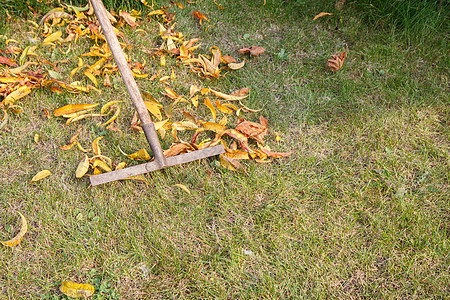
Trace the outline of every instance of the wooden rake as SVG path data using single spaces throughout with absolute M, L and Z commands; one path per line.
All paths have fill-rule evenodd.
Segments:
M 130 69 L 108 17 L 105 9 L 101 0 L 90 0 L 107 41 L 132 101 L 140 118 L 143 130 L 154 156 L 154 161 L 131 167 L 98 175 L 91 176 L 90 181 L 93 186 L 126 178 L 154 171 L 172 166 L 197 160 L 217 155 L 225 152 L 223 145 L 219 145 L 205 149 L 199 150 L 176 156 L 166 158 L 163 153 L 157 133 Z

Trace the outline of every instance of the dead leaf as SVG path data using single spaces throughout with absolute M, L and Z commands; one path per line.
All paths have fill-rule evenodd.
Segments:
M 131 28 L 135 28 L 137 25 L 136 21 L 136 17 L 131 16 L 130 14 L 121 10 L 119 12 L 119 16 L 120 16 L 129 24 Z
M 264 138 L 267 133 L 268 127 L 267 129 L 268 122 L 269 121 L 262 116 L 260 116 L 260 124 L 255 122 L 247 121 L 242 118 L 240 119 L 238 124 L 235 129 L 236 130 L 242 133 L 248 137 L 248 138 L 252 138 L 262 144 L 264 143 Z
M 242 62 L 238 63 L 229 63 L 228 66 L 230 69 L 235 70 L 241 69 L 245 64 L 245 63 L 244 59 Z
M 346 55 L 346 51 L 344 52 L 343 52 L 338 55 L 332 55 L 333 59 L 328 59 L 328 66 L 331 71 L 335 72 L 342 68 L 344 60 Z
M 87 284 L 80 284 L 70 281 L 63 281 L 60 287 L 60 291 L 64 294 L 69 297 L 76 298 L 82 298 L 86 299 L 86 298 L 91 296 L 94 294 L 95 290 L 94 286 Z
M 249 53 L 253 56 L 258 56 L 264 53 L 266 49 L 260 46 L 249 46 L 251 47 L 247 47 L 239 49 L 238 52 L 245 54 L 245 53 Z
M 320 13 L 313 18 L 313 21 L 324 16 L 331 15 L 333 15 L 333 13 L 322 12 Z
M 85 155 L 83 159 L 82 159 L 78 165 L 76 172 L 76 178 L 80 178 L 84 176 L 87 172 L 89 168 L 89 159 L 87 155 Z
M 206 16 L 201 13 L 198 11 L 194 11 L 193 13 L 194 17 L 198 18 L 199 20 L 200 25 L 202 25 L 202 21 L 205 20 L 209 22 L 209 21 Z
M 136 152 L 129 155 L 122 151 L 120 147 L 119 146 L 119 151 L 128 158 L 134 160 L 143 161 L 147 161 L 151 159 L 151 157 L 148 153 L 146 149 L 143 148 Z
M 99 141 L 104 137 L 102 136 L 101 136 L 97 138 L 93 141 L 92 146 L 93 151 L 95 155 L 101 155 L 101 150 L 99 146 Z
M 240 97 L 246 96 L 250 91 L 250 89 L 248 88 L 242 88 L 240 89 L 235 91 L 230 94 L 230 95 Z
M 181 184 L 174 184 L 174 186 L 178 187 L 184 191 L 189 194 L 191 194 L 191 192 L 185 185 Z
M 216 121 L 216 111 L 213 105 L 209 99 L 210 98 L 206 98 L 204 101 L 205 104 L 209 109 L 210 110 L 213 117 L 213 120 Z
M 239 169 L 242 169 L 242 166 L 240 162 L 232 158 L 230 158 L 224 155 L 225 154 L 220 154 L 220 163 L 223 168 L 230 170 L 235 171 Z
M 33 182 L 38 181 L 51 175 L 53 174 L 48 170 L 44 170 L 39 172 L 32 178 L 31 182 L 32 180 Z
M 225 93 L 220 92 L 210 89 L 208 90 L 211 92 L 218 97 L 219 97 L 226 100 L 232 101 L 236 101 L 241 100 L 247 97 L 248 96 L 247 94 L 242 96 L 238 96 L 223 94 Z
M 97 103 L 95 104 L 72 104 L 64 106 L 54 111 L 54 116 L 61 116 L 70 114 L 85 110 L 93 108 L 100 104 Z
M 16 66 L 18 65 L 14 62 L 15 61 L 11 59 L 6 57 L 0 56 L 0 64 L 5 64 L 9 66 Z
M 27 222 L 25 217 L 19 212 L 18 213 L 21 218 L 21 228 L 19 232 L 13 239 L 6 241 L 0 241 L 3 245 L 10 247 L 14 247 L 19 244 L 26 233 L 28 228 Z

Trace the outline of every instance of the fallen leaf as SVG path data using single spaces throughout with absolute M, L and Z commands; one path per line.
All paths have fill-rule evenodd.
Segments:
M 34 137 L 34 142 L 37 144 L 39 142 L 39 138 L 40 138 L 39 134 L 35 134 Z
M 248 88 L 241 88 L 241 89 L 234 91 L 229 95 L 240 97 L 246 96 L 250 91 L 250 89 Z
M 236 160 L 232 158 L 230 158 L 222 154 L 220 154 L 220 163 L 223 168 L 230 170 L 235 171 L 238 169 L 242 169 L 242 166 L 239 161 Z
M 31 93 L 32 89 L 32 87 L 25 85 L 23 86 L 22 86 L 8 95 L 2 102 L 3 103 L 6 105 L 12 104 L 17 100 L 24 97 L 30 93 Z
M 263 144 L 264 142 L 264 138 L 267 133 L 268 127 L 267 129 L 268 122 L 269 121 L 262 116 L 260 116 L 260 123 L 253 122 L 244 120 L 245 119 L 240 119 L 238 125 L 234 129 L 242 133 L 246 136 L 254 139 L 260 143 Z
M 220 92 L 210 89 L 209 89 L 212 93 L 218 97 L 219 97 L 226 100 L 233 101 L 241 100 L 247 97 L 248 96 L 247 94 L 242 96 L 238 96 L 223 94 L 225 93 Z
M 85 110 L 93 108 L 100 104 L 97 103 L 95 104 L 71 104 L 67 105 L 55 110 L 54 112 L 54 116 L 61 116 L 66 115 Z
M 238 52 L 245 54 L 245 53 L 249 53 L 253 56 L 258 56 L 264 53 L 266 49 L 260 46 L 249 46 L 251 47 L 246 47 L 238 50 Z
M 184 191 L 189 194 L 191 194 L 191 192 L 185 185 L 181 184 L 174 184 L 174 186 L 178 187 Z
M 194 11 L 193 13 L 194 17 L 198 18 L 199 20 L 200 25 L 202 25 L 202 21 L 205 20 L 209 22 L 209 21 L 206 16 L 201 13 L 198 11 Z
M 76 172 L 76 178 L 80 178 L 84 176 L 87 172 L 89 168 L 89 159 L 87 155 L 85 155 L 83 159 L 82 159 L 78 165 Z
M 92 146 L 93 151 L 95 155 L 101 155 L 101 150 L 99 146 L 99 141 L 104 137 L 102 136 L 101 136 L 97 138 L 93 141 Z
M 245 61 L 243 60 L 242 62 L 238 63 L 230 63 L 229 62 L 228 67 L 233 70 L 237 70 L 241 68 L 245 65 Z
M 216 111 L 213 105 L 209 99 L 210 98 L 206 98 L 204 101 L 205 104 L 209 109 L 210 110 L 213 117 L 214 121 L 216 121 Z
M 25 217 L 19 212 L 18 214 L 20 215 L 21 219 L 21 228 L 19 232 L 13 239 L 6 241 L 0 241 L 3 245 L 10 247 L 13 247 L 19 244 L 26 233 L 28 228 L 27 222 Z
M 151 159 L 151 157 L 148 153 L 146 149 L 143 148 L 136 152 L 128 155 L 119 148 L 119 151 L 128 158 L 134 160 L 143 161 L 147 161 Z
M 0 64 L 5 64 L 9 66 L 16 66 L 18 65 L 14 62 L 15 61 L 11 59 L 6 57 L 0 56 Z
M 129 24 L 131 28 L 135 28 L 137 25 L 136 21 L 136 17 L 131 16 L 130 14 L 121 10 L 119 12 L 119 16 L 120 16 Z
M 342 68 L 344 60 L 346 55 L 346 51 L 344 52 L 343 52 L 338 55 L 332 55 L 333 59 L 328 59 L 328 66 L 331 71 L 335 72 Z
M 329 15 L 333 15 L 333 13 L 322 12 L 320 13 L 313 18 L 313 21 L 324 16 Z
M 91 296 L 94 294 L 95 290 L 94 286 L 87 284 L 80 284 L 70 281 L 63 281 L 60 287 L 60 291 L 64 294 L 69 297 L 76 298 L 86 298 Z
M 38 181 L 42 179 L 51 175 L 53 174 L 48 170 L 44 170 L 39 172 L 34 176 L 33 177 L 31 181 L 36 182 L 34 181 Z

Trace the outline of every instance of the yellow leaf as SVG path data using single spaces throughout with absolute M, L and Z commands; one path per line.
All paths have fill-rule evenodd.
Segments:
M 232 114 L 233 112 L 233 110 L 228 107 L 221 104 L 220 100 L 217 100 L 216 103 L 216 105 L 219 111 L 221 111 L 223 113 L 228 114 Z
M 19 232 L 13 239 L 6 241 L 1 241 L 2 244 L 9 247 L 13 247 L 19 244 L 27 231 L 28 227 L 26 219 L 19 211 L 18 215 L 19 214 L 21 218 L 21 228 Z
M 242 96 L 235 96 L 222 93 L 221 92 L 210 89 L 211 92 L 218 97 L 227 100 L 232 101 L 241 100 L 247 97 L 248 95 L 249 94 Z
M 161 55 L 160 58 L 160 63 L 163 68 L 166 64 L 166 62 L 165 55 Z
M 70 281 L 63 281 L 60 287 L 60 291 L 64 294 L 69 297 L 76 298 L 84 298 L 84 299 L 93 295 L 95 291 L 95 290 L 94 286 L 87 284 L 80 284 Z
M 23 86 L 22 86 L 8 95 L 2 102 L 3 103 L 6 105 L 12 104 L 17 100 L 24 97 L 30 93 L 32 89 L 33 88 L 25 85 Z
M 39 138 L 40 138 L 39 134 L 35 134 L 34 137 L 34 142 L 37 144 L 39 142 Z
M 80 162 L 77 168 L 76 173 L 76 178 L 80 178 L 84 176 L 88 170 L 89 168 L 89 159 L 87 155 L 85 155 L 85 156 Z
M 196 93 L 200 91 L 200 89 L 195 85 L 191 85 L 190 88 L 190 97 L 193 97 Z
M 275 132 L 276 137 L 275 137 L 277 142 L 280 142 L 281 141 L 281 137 L 279 136 L 278 132 Z
M 162 119 L 161 111 L 160 110 L 161 106 L 155 103 L 156 102 L 148 101 L 144 101 L 146 107 L 157 119 L 161 121 Z
M 184 191 L 189 194 L 191 194 L 191 192 L 185 185 L 181 184 L 175 184 L 174 186 L 178 187 Z
M 220 154 L 220 163 L 223 168 L 230 170 L 235 171 L 242 168 L 241 164 L 236 160 L 223 155 L 224 154 Z
M 62 36 L 62 32 L 60 31 L 58 31 L 48 36 L 43 40 L 42 45 L 46 45 L 51 43 L 57 40 Z
M 214 121 L 216 121 L 216 111 L 213 105 L 209 99 L 210 98 L 206 98 L 204 101 L 205 105 L 209 108 L 212 114 Z
M 196 96 L 190 99 L 195 107 L 198 107 L 198 100 L 199 96 L 197 94 Z
M 223 116 L 223 117 L 219 122 L 218 124 L 225 126 L 226 126 L 227 122 L 228 122 L 228 120 L 226 116 Z
M 97 103 L 95 104 L 72 104 L 64 106 L 54 111 L 54 116 L 61 116 L 65 115 L 70 114 L 84 110 L 90 109 L 95 107 L 100 104 Z
M 115 108 L 115 112 L 113 116 L 107 121 L 102 124 L 103 126 L 107 125 L 111 123 L 115 120 L 116 120 L 119 115 L 121 110 L 120 106 L 114 105 L 112 106 L 111 107 L 111 108 Z
M 329 15 L 333 15 L 333 13 L 322 12 L 320 13 L 313 18 L 313 21 L 324 16 Z
M 230 69 L 237 70 L 241 68 L 245 65 L 245 61 L 240 62 L 242 63 L 229 63 L 228 66 Z
M 115 170 L 119 170 L 125 168 L 126 164 L 125 162 L 120 162 L 122 163 L 117 164 L 115 168 Z
M 37 181 L 49 176 L 52 174 L 49 170 L 45 170 L 38 172 L 32 179 L 31 181 Z
M 105 171 L 106 172 L 111 172 L 112 170 L 104 161 L 100 159 L 96 159 L 94 162 L 92 167 L 95 168 L 98 166 L 99 167 Z
M 134 160 L 147 161 L 151 159 L 151 157 L 146 150 L 147 149 L 142 149 L 134 153 L 130 154 L 129 155 L 123 152 L 119 146 L 119 151 L 128 158 Z
M 92 146 L 93 151 L 95 155 L 101 155 L 101 150 L 99 146 L 99 141 L 104 137 L 102 136 L 101 136 L 97 138 L 93 141 Z
M 125 101 L 120 101 L 121 100 L 117 101 L 111 101 L 102 106 L 100 113 L 103 114 L 107 111 L 109 107 L 115 104 L 122 102 L 123 102 Z
M 178 97 L 177 93 L 172 90 L 172 89 L 168 87 L 164 87 L 165 91 L 166 91 L 165 95 L 166 95 L 170 98 L 174 100 L 178 98 Z
M 98 83 L 95 76 L 88 70 L 86 70 L 83 74 L 89 78 L 95 85 L 96 86 L 98 86 Z

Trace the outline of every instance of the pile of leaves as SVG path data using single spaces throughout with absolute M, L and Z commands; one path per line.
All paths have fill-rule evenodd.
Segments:
M 132 48 L 121 29 L 127 27 L 138 31 L 139 22 L 154 19 L 158 22 L 161 44 L 158 48 L 142 49 L 152 59 L 157 60 L 162 68 L 150 76 L 150 72 L 146 72 L 145 62 L 134 61 L 130 54 L 126 55 L 134 77 L 143 80 L 158 81 L 163 85 L 165 101 L 159 101 L 148 93 L 142 92 L 147 108 L 156 121 L 155 126 L 163 140 L 169 131 L 174 143 L 163 153 L 168 157 L 220 144 L 224 145 L 226 152 L 219 157 L 221 165 L 230 170 L 241 169 L 240 160 L 254 160 L 262 163 L 291 154 L 274 152 L 265 144 L 264 139 L 268 131 L 268 121 L 261 115 L 259 123 L 245 120 L 245 112 L 258 112 L 247 107 L 241 102 L 249 96 L 250 89 L 244 88 L 228 94 L 206 87 L 191 85 L 189 95 L 178 95 L 174 82 L 177 77 L 173 68 L 170 75 L 164 75 L 167 59 L 175 60 L 180 67 L 186 67 L 203 79 L 224 77 L 227 72 L 245 67 L 245 60 L 238 61 L 229 55 L 224 55 L 218 47 L 211 47 L 208 54 L 195 54 L 201 44 L 198 38 L 186 39 L 183 33 L 175 31 L 175 14 L 168 11 L 172 5 L 185 9 L 179 2 L 152 11 L 144 18 L 139 11 L 123 12 L 108 11 L 108 17 L 125 53 Z M 7 46 L 0 57 L 0 95 L 3 99 L 0 106 L 3 115 L 0 125 L 0 129 L 7 127 L 8 115 L 22 111 L 19 101 L 37 88 L 45 88 L 57 93 L 101 93 L 101 89 L 111 87 L 111 79 L 118 75 L 118 69 L 91 5 L 83 7 L 66 5 L 53 9 L 43 16 L 38 23 L 28 20 L 35 45 L 21 48 L 19 42 L 0 35 Z M 56 109 L 52 115 L 64 118 L 67 125 L 83 122 L 90 117 L 101 120 L 98 125 L 114 131 L 120 131 L 114 126 L 121 111 L 120 101 L 111 101 L 99 107 L 99 103 L 73 104 Z M 91 169 L 93 175 L 126 167 L 127 161 L 115 162 L 101 153 L 99 142 L 102 137 L 95 138 L 90 149 L 85 149 L 77 140 L 82 128 L 79 128 L 68 144 L 60 147 L 63 151 L 71 149 L 76 145 L 79 150 L 86 153 L 76 172 L 76 177 L 81 178 Z M 77 81 L 64 81 L 65 75 L 61 73 L 61 66 L 68 61 L 49 61 L 39 54 L 42 49 L 66 53 L 79 46 L 81 39 L 89 41 L 92 46 L 78 58 L 78 66 L 71 70 L 69 78 L 82 78 Z M 144 148 L 129 155 L 120 150 L 128 160 L 148 161 L 152 159 Z M 239 53 L 249 53 L 254 56 L 263 54 L 265 49 L 257 45 L 240 49 Z M 142 131 L 136 113 L 129 126 L 135 131 Z M 51 175 L 51 171 L 43 170 L 32 179 L 36 181 Z M 212 117 L 203 120 L 197 117 L 207 108 Z M 179 137 L 179 132 L 192 132 L 191 139 L 185 140 Z M 196 10 L 192 15 L 200 21 L 209 19 Z M 95 59 L 95 64 L 86 64 L 86 58 Z M 46 111 L 47 117 L 52 117 L 50 112 Z M 36 143 L 40 137 L 35 137 Z

